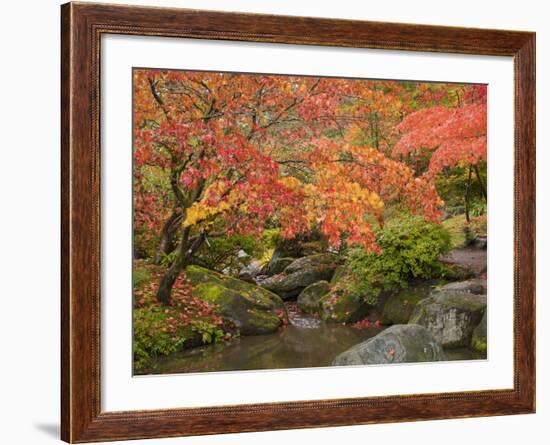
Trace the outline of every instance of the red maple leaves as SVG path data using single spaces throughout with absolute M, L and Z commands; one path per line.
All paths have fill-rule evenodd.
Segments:
M 393 155 L 415 155 L 422 149 L 435 150 L 431 156 L 427 175 L 431 177 L 435 176 L 445 168 L 460 165 L 473 165 L 487 158 L 487 120 L 486 85 L 476 85 L 465 91 L 463 95 L 463 104 L 453 108 L 434 106 L 422 109 L 407 116 L 396 128 L 403 135 L 393 149 Z

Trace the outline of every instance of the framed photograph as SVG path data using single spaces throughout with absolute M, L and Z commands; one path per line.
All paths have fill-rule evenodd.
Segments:
M 535 412 L 535 33 L 523 32 L 67 2 L 61 9 L 62 113 L 62 377 L 62 439 L 71 443 L 450 418 L 531 413 Z

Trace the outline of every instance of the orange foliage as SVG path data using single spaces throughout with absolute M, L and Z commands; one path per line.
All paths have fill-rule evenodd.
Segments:
M 438 220 L 442 203 L 430 178 L 414 178 L 414 172 L 404 164 L 383 154 L 390 145 L 381 139 L 378 149 L 363 144 L 355 145 L 354 140 L 365 113 L 373 113 L 377 134 L 389 133 L 388 125 L 407 109 L 400 98 L 405 94 L 399 82 L 317 78 L 313 77 L 250 75 L 159 70 L 135 70 L 134 75 L 134 156 L 137 178 L 143 165 L 163 169 L 170 182 L 173 205 L 186 213 L 183 226 L 204 232 L 221 231 L 226 235 L 260 233 L 268 220 L 279 224 L 284 237 L 291 237 L 318 227 L 335 247 L 344 242 L 361 246 L 372 252 L 379 251 L 372 225 L 383 223 L 383 207 L 389 203 L 398 203 L 431 220 Z M 456 110 L 423 111 L 446 127 L 448 133 L 456 132 L 456 124 L 469 124 L 468 116 L 462 108 L 461 116 Z M 396 152 L 411 152 L 416 145 L 440 140 L 426 129 L 402 140 Z M 162 211 L 149 199 L 135 199 L 136 210 L 141 216 Z M 419 118 L 413 114 L 410 121 L 404 120 L 400 130 L 411 132 Z M 329 139 L 324 134 L 329 129 L 340 132 L 341 138 Z M 468 134 L 477 134 L 477 119 Z M 451 146 L 450 139 L 442 142 L 440 149 Z

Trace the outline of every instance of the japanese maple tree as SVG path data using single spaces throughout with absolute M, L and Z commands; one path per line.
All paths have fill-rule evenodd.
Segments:
M 487 160 L 487 85 L 473 85 L 455 92 L 457 102 L 452 106 L 448 107 L 437 105 L 427 107 L 406 116 L 396 128 L 402 136 L 393 149 L 394 156 L 420 156 L 426 148 L 430 153 L 429 165 L 425 174 L 428 178 L 432 178 L 442 172 L 445 168 L 458 166 L 468 168 L 468 178 L 466 194 L 466 214 L 468 219 L 468 197 L 473 173 L 474 171 L 480 184 L 483 195 L 486 200 L 486 186 L 480 174 L 478 164 Z M 444 90 L 441 94 L 448 94 Z
M 375 148 L 352 143 L 358 127 L 342 117 L 346 109 L 345 96 L 350 93 L 348 80 L 309 77 L 252 75 L 154 70 L 136 70 L 134 74 L 134 129 L 135 191 L 143 186 L 141 174 L 146 170 L 156 172 L 167 187 L 150 187 L 133 195 L 138 222 L 160 233 L 160 247 L 177 246 L 174 259 L 158 286 L 157 300 L 169 304 L 174 283 L 199 249 L 213 237 L 237 234 L 261 234 L 267 220 L 280 226 L 282 236 L 288 238 L 318 228 L 334 247 L 344 243 L 357 245 L 373 252 L 379 251 L 371 224 L 382 222 L 382 209 L 387 202 L 398 202 L 431 220 L 438 220 L 441 203 L 430 178 L 416 178 L 413 171 L 403 163 L 389 158 Z M 343 136 L 337 139 L 325 136 L 328 128 L 337 131 Z

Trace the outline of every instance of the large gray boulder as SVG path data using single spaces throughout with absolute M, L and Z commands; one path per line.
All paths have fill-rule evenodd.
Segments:
M 297 299 L 297 304 L 301 311 L 305 313 L 314 314 L 319 312 L 320 299 L 329 292 L 330 286 L 328 281 L 323 280 L 312 284 L 305 288 L 299 295 Z
M 486 309 L 486 295 L 480 295 L 454 290 L 442 290 L 433 293 L 431 297 L 423 300 L 417 305 L 408 323 L 422 325 L 431 331 L 439 343 L 446 348 L 465 347 L 469 346 L 473 331 L 480 322 Z
M 462 281 L 456 282 L 452 282 L 445 285 L 440 289 L 443 291 L 448 291 L 446 290 L 455 291 L 468 292 L 474 294 L 483 295 L 487 295 L 487 280 L 478 278 Z
M 290 299 L 296 297 L 308 286 L 319 281 L 324 280 L 329 281 L 332 277 L 334 272 L 340 261 L 338 256 L 330 253 L 323 253 L 300 258 L 294 261 L 286 267 L 282 273 L 267 278 L 259 282 L 261 286 L 275 293 L 284 299 Z
M 187 279 L 193 287 L 193 295 L 215 306 L 215 312 L 233 323 L 242 335 L 258 335 L 276 332 L 283 322 L 288 321 L 285 307 L 283 302 L 279 296 L 256 285 L 197 266 L 186 267 L 185 273 Z
M 419 325 L 408 324 L 404 325 L 395 325 L 383 331 L 374 337 L 361 343 L 342 353 L 335 358 L 332 364 L 336 366 L 399 363 L 440 361 L 444 359 L 443 351 L 433 335 L 425 328 Z

